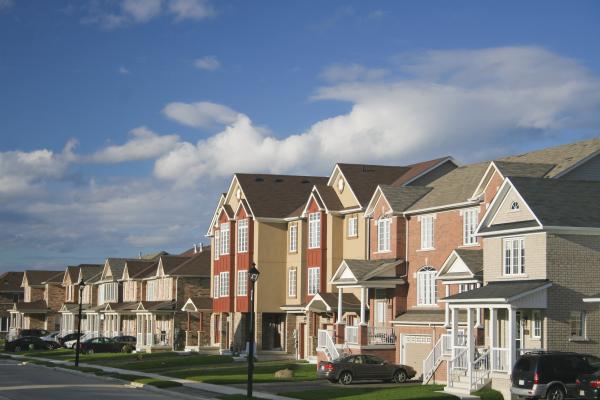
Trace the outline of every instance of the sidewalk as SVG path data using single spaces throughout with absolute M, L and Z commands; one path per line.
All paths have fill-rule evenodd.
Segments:
M 178 382 L 184 387 L 194 389 L 201 395 L 217 396 L 226 395 L 246 395 L 246 390 L 230 386 L 212 384 L 193 381 L 185 379 L 175 378 L 156 374 L 103 366 L 94 364 L 82 363 L 78 363 L 82 367 L 89 367 L 99 369 L 108 372 L 130 375 L 136 375 L 142 377 Z M 49 362 L 59 365 L 64 365 L 73 366 L 74 362 L 50 359 L 39 357 L 32 357 L 1 353 L 16 359 L 31 359 Z M 273 400 L 295 400 L 295 399 L 268 393 L 254 391 L 253 395 L 256 397 Z

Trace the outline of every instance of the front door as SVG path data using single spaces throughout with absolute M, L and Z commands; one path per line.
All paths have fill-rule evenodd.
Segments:
M 515 337 L 515 345 L 517 357 L 520 355 L 521 347 L 522 349 L 523 329 L 523 323 L 522 316 L 520 311 L 517 311 L 516 313 L 515 330 L 516 328 Z
M 305 334 L 306 324 L 302 322 L 299 326 L 298 343 L 299 359 L 305 359 Z
M 220 337 L 220 315 L 216 314 L 215 314 L 214 319 L 214 343 L 217 344 L 221 342 Z

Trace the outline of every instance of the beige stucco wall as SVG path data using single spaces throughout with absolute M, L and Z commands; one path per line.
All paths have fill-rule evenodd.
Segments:
M 326 291 L 329 292 L 333 289 L 330 283 L 331 278 L 343 260 L 343 242 L 345 234 L 344 229 L 344 222 L 343 217 L 327 214 L 327 250 L 326 263 L 327 267 L 326 274 L 326 278 L 327 282 L 326 287 Z
M 303 303 L 306 291 L 307 280 L 306 261 L 306 242 L 305 237 L 306 223 L 303 219 L 297 221 L 289 222 L 287 226 L 288 229 L 286 235 L 286 259 L 285 284 L 283 288 L 285 297 L 286 299 L 285 304 L 292 305 L 299 305 Z M 289 282 L 288 277 L 288 272 L 290 268 L 297 268 L 296 297 L 288 297 L 288 286 Z M 293 224 L 297 224 L 297 252 L 289 253 L 289 227 Z
M 498 224 L 536 220 L 532 213 L 528 210 L 526 205 L 513 190 L 512 188 L 507 194 L 496 214 L 492 225 Z M 518 211 L 514 211 L 510 209 L 513 202 L 517 201 L 520 207 Z
M 344 216 L 343 229 L 343 258 L 348 259 L 366 259 L 367 255 L 367 248 L 366 221 L 363 212 L 358 213 Z M 348 232 L 348 221 L 351 216 L 357 216 L 358 226 L 358 236 L 356 237 L 349 238 L 347 234 Z M 337 267 L 338 266 L 334 266 L 334 272 Z
M 254 259 L 261 274 L 257 284 L 256 295 L 256 306 L 258 312 L 281 312 L 280 306 L 285 304 L 285 290 L 287 275 L 286 267 L 287 245 L 287 223 L 255 222 Z
M 347 181 L 345 183 L 344 188 L 342 192 L 339 191 L 338 181 L 343 178 L 340 172 L 336 172 L 332 185 L 332 186 L 339 198 L 344 208 L 354 207 L 358 206 L 357 200 L 351 190 Z
M 503 237 L 499 237 L 483 238 L 484 243 L 483 246 L 485 250 L 483 254 L 484 268 L 484 285 L 491 281 L 518 279 L 546 279 L 546 232 L 538 233 L 517 235 L 524 238 L 525 254 L 525 276 L 521 275 L 517 276 L 504 276 L 503 272 L 504 264 Z

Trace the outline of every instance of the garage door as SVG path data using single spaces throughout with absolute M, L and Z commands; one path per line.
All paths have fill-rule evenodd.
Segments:
M 417 372 L 416 376 L 419 377 L 422 373 L 422 364 L 424 360 L 430 352 L 432 348 L 431 337 L 430 335 L 403 335 L 402 340 L 402 355 L 401 359 L 403 364 L 413 367 Z

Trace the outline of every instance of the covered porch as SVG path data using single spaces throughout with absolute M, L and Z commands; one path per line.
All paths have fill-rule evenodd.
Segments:
M 174 330 L 174 315 L 173 302 L 139 302 L 137 307 L 134 312 L 136 316 L 136 350 L 148 352 L 157 351 L 165 351 L 173 349 L 175 337 Z
M 201 347 L 210 347 L 210 321 L 212 310 L 212 299 L 208 297 L 194 297 L 188 299 L 181 310 L 186 312 L 185 343 L 185 351 L 200 351 Z
M 544 311 L 547 307 L 547 290 L 552 284 L 546 280 L 525 280 L 523 281 L 512 281 L 492 282 L 480 288 L 450 296 L 443 300 L 448 304 L 450 315 L 450 338 L 451 354 L 447 366 L 447 391 L 465 394 L 471 393 L 478 390 L 491 382 L 493 387 L 507 394 L 510 386 L 510 373 L 519 355 L 532 350 L 544 349 Z M 462 336 L 458 327 L 459 320 L 466 314 L 466 328 Z M 484 337 L 478 339 L 475 334 L 479 325 L 484 327 Z M 478 315 L 483 315 L 483 322 L 479 319 Z

